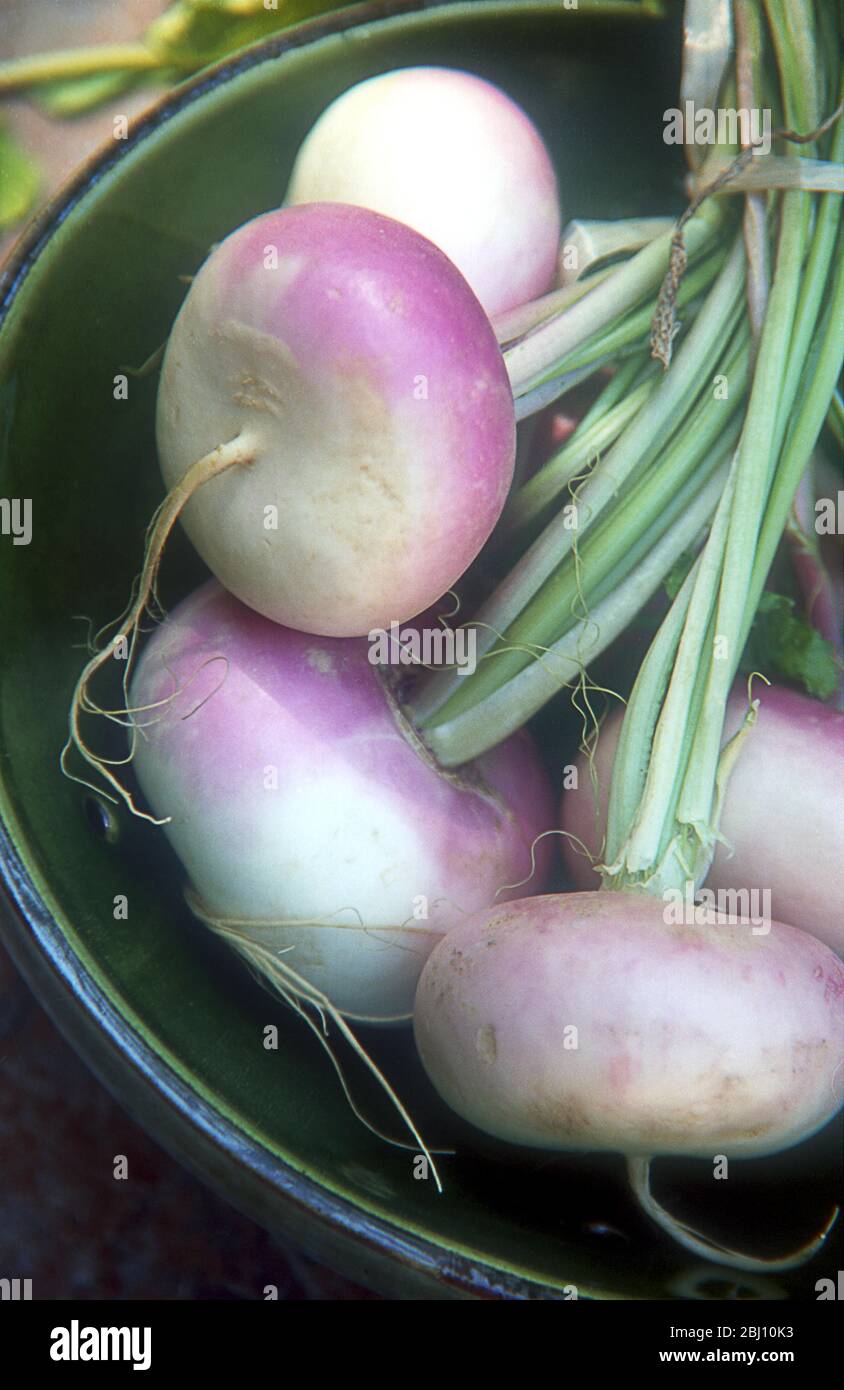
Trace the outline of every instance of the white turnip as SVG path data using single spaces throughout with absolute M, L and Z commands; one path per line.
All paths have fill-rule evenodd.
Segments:
M 414 227 L 441 248 L 460 269 L 491 317 L 542 295 L 554 282 L 560 234 L 560 212 L 554 168 L 539 132 L 522 109 L 498 87 L 468 72 L 438 67 L 409 67 L 372 77 L 341 94 L 320 117 L 302 145 L 292 172 L 287 203 L 336 202 L 366 206 Z
M 841 1106 L 844 1077 L 844 971 L 838 958 L 812 935 L 776 922 L 757 935 L 748 921 L 730 924 L 713 912 L 696 925 L 671 925 L 662 904 L 650 895 L 613 891 L 532 898 L 482 912 L 457 927 L 432 951 L 419 980 L 414 1019 L 416 1041 L 426 1070 L 440 1094 L 462 1116 L 491 1135 L 519 1144 L 566 1151 L 605 1150 L 627 1154 L 632 1185 L 647 1212 L 683 1244 L 701 1254 L 747 1268 L 787 1268 L 810 1257 L 827 1233 L 782 1259 L 762 1260 L 725 1249 L 679 1223 L 658 1205 L 648 1190 L 648 1163 L 653 1155 L 760 1156 L 797 1144 L 825 1124 Z
M 842 1103 L 844 1047 L 844 971 L 833 953 L 810 935 L 777 922 L 757 936 L 748 924 L 668 925 L 662 904 L 646 894 L 597 892 L 533 898 L 489 909 L 460 924 L 433 950 L 420 980 L 415 1013 L 416 1038 L 426 1068 L 448 1103 L 483 1130 L 515 1143 L 568 1150 L 610 1150 L 631 1154 L 742 1155 L 770 1153 L 796 1143 L 818 1129 Z

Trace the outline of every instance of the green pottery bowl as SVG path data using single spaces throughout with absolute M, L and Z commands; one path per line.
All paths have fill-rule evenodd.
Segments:
M 402 1093 L 431 1142 L 456 1153 L 441 1160 L 445 1192 L 414 1174 L 413 1153 L 380 1141 L 355 1118 L 316 1039 L 192 918 L 182 899 L 182 874 L 161 832 L 122 813 L 112 819 L 104 803 L 61 776 L 57 762 L 86 634 L 82 613 L 98 626 L 121 611 L 139 566 L 145 527 L 162 494 L 154 443 L 155 372 L 129 378 L 128 400 L 115 400 L 114 379 L 126 366 L 143 364 L 164 341 L 191 276 L 216 240 L 282 200 L 295 152 L 313 121 L 338 93 L 365 77 L 396 66 L 429 62 L 469 68 L 503 85 L 537 120 L 557 162 L 567 215 L 597 217 L 678 210 L 682 205 L 682 156 L 662 142 L 662 111 L 674 103 L 678 82 L 679 26 L 644 20 L 629 3 L 487 3 L 390 3 L 359 6 L 296 28 L 209 71 L 179 89 L 83 168 L 32 227 L 8 266 L 0 299 L 0 496 L 32 502 L 32 539 L 26 546 L 0 535 L 0 866 L 5 887 L 3 935 L 18 965 L 71 1042 L 130 1112 L 198 1175 L 248 1214 L 358 1281 L 397 1298 L 533 1298 L 589 1298 L 814 1297 L 815 1267 L 773 1280 L 731 1274 L 687 1257 L 644 1221 L 626 1195 L 621 1158 L 531 1154 L 483 1140 L 443 1110 L 420 1071 L 408 1030 L 368 1031 L 364 1039 Z M 709 1211 L 713 1175 L 700 1163 L 657 1165 L 656 1187 L 680 1214 L 737 1241 L 786 1249 L 823 1223 L 834 1165 L 829 1132 L 789 1156 L 736 1166 L 726 1195 Z M 164 561 L 164 598 L 169 605 L 201 580 L 203 568 L 180 534 Z M 360 1105 L 393 1133 L 399 1126 L 352 1060 L 348 1075 Z M 277 1051 L 262 1045 L 269 1023 L 280 1030 Z M 113 917 L 117 894 L 128 899 L 128 920 Z

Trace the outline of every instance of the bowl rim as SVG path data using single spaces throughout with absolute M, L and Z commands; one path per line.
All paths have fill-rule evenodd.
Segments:
M 390 1274 L 398 1263 L 427 1291 L 401 1297 L 491 1299 L 565 1299 L 565 1280 L 552 1284 L 478 1258 L 405 1229 L 335 1193 L 271 1153 L 261 1143 L 216 1112 L 133 1027 L 75 953 L 30 874 L 5 823 L 0 821 L 0 929 L 11 959 L 62 1034 L 115 1099 L 181 1163 L 226 1200 L 261 1225 L 283 1233 L 292 1229 L 291 1239 L 307 1250 L 314 1220 L 329 1241 L 318 1257 L 363 1285 L 390 1296 Z M 368 0 L 299 23 L 210 66 L 157 99 L 131 122 L 127 140 L 108 139 L 80 164 L 29 222 L 8 254 L 0 276 L 0 331 L 25 280 L 43 249 L 84 196 L 131 150 L 205 94 L 245 72 L 296 49 L 366 24 L 374 26 L 423 12 L 514 14 L 509 0 Z M 613 0 L 590 13 L 590 18 L 654 18 L 654 12 L 625 0 Z M 519 0 L 519 16 L 556 9 L 556 0 Z M 595 1299 L 620 1296 L 578 1285 L 578 1297 Z M 358 1268 L 362 1245 L 376 1264 L 372 1271 Z

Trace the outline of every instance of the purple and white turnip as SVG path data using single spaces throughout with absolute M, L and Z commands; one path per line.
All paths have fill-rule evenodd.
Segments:
M 754 935 L 749 922 L 729 924 L 711 913 L 706 924 L 666 924 L 663 904 L 646 894 L 591 892 L 532 898 L 485 910 L 457 926 L 433 951 L 420 978 L 413 1026 L 428 1075 L 451 1106 L 482 1129 L 510 1142 L 552 1149 L 614 1151 L 632 1155 L 670 1154 L 747 1156 L 776 1152 L 813 1134 L 842 1104 L 844 1035 L 844 967 L 831 950 L 807 933 L 775 921 L 765 934 Z
M 346 1015 L 384 1020 L 411 1014 L 417 976 L 432 945 L 465 916 L 510 896 L 541 890 L 547 878 L 550 840 L 532 845 L 553 823 L 553 801 L 549 780 L 527 733 L 518 734 L 455 776 L 438 769 L 408 728 L 363 639 L 335 639 L 308 635 L 269 622 L 210 581 L 175 609 L 147 642 L 135 671 L 129 702 L 134 714 L 134 770 L 188 876 L 195 905 L 206 921 L 237 922 L 252 938 L 263 942 Z
M 830 949 L 807 933 L 774 921 L 758 936 L 749 921 L 731 921 L 714 912 L 692 925 L 667 923 L 664 905 L 648 894 L 598 891 L 532 898 L 487 910 L 458 925 L 431 953 L 420 976 L 414 1016 L 415 1039 L 428 1075 L 448 1105 L 483 1131 L 518 1145 L 565 1151 L 611 1151 L 626 1155 L 632 1189 L 651 1218 L 694 1253 L 746 1269 L 787 1269 L 806 1262 L 822 1245 L 831 1224 L 802 1248 L 781 1257 L 757 1258 L 725 1247 L 683 1224 L 658 1204 L 649 1190 L 649 1164 L 660 1154 L 728 1159 L 771 1154 L 804 1141 L 831 1119 L 844 1100 L 844 967 Z
M 844 712 L 787 688 L 759 685 L 753 691 L 760 704 L 756 721 L 744 742 L 731 774 L 720 823 L 721 840 L 704 885 L 714 890 L 768 891 L 773 916 L 811 933 L 844 955 L 844 908 L 840 897 L 844 861 Z M 563 792 L 561 806 L 562 850 L 570 878 L 578 889 L 598 888 L 612 769 L 623 713 L 619 709 L 604 722 L 591 755 L 581 754 L 575 765 L 576 783 Z M 746 691 L 738 686 L 730 696 L 723 736 L 724 743 L 739 730 L 747 705 Z
M 323 635 L 352 636 L 417 615 L 442 596 L 464 572 L 494 528 L 507 496 L 515 459 L 515 418 L 511 387 L 493 329 L 462 276 L 435 245 L 400 223 L 359 207 L 323 204 L 288 208 L 258 217 L 227 237 L 200 268 L 173 326 L 162 369 L 156 413 L 161 473 L 172 491 L 199 461 L 222 443 L 239 439 L 249 463 L 214 478 L 192 496 L 182 516 L 188 535 L 214 575 L 245 604 L 283 625 Z

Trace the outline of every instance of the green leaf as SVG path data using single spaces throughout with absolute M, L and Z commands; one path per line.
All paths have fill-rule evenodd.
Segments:
M 768 676 L 777 676 L 802 685 L 809 694 L 821 699 L 830 699 L 836 691 L 839 673 L 833 648 L 802 615 L 796 613 L 794 599 L 766 591 L 762 595 L 742 659 L 742 669 L 747 672 L 757 670 Z
M 130 72 L 97 74 L 60 80 L 45 85 L 35 92 L 36 103 L 50 116 L 57 118 L 68 118 L 86 113 L 132 88 L 139 81 L 139 74 Z
M 37 164 L 22 148 L 6 126 L 0 124 L 0 230 L 13 226 L 25 217 L 34 204 L 40 184 L 40 173 Z
M 185 72 L 193 71 L 220 59 L 237 50 L 302 20 L 330 10 L 343 8 L 350 0 L 278 0 L 278 8 L 269 8 L 252 0 L 176 0 L 161 17 L 151 24 L 144 35 L 144 42 L 162 64 L 171 65 Z
M 268 12 L 274 8 L 277 12 L 280 7 L 277 0 L 275 6 L 265 4 L 263 0 L 183 0 L 188 7 L 198 10 L 214 10 L 223 11 L 237 15 L 251 15 Z M 282 8 L 286 0 L 281 0 Z
M 144 40 L 160 61 L 190 71 L 204 66 L 284 26 L 287 21 L 281 11 L 267 10 L 261 6 L 260 11 L 249 14 L 236 13 L 219 5 L 197 5 L 188 0 L 178 0 L 145 33 Z

